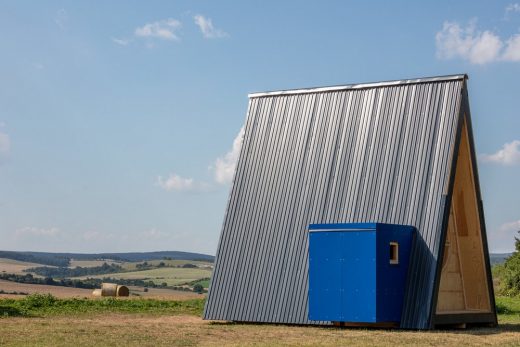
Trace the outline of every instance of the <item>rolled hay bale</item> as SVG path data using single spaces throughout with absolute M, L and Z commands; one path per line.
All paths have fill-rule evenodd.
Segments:
M 118 285 L 117 288 L 116 293 L 118 297 L 128 297 L 130 293 L 128 287 L 127 287 L 123 285 Z
M 117 289 L 118 285 L 114 283 L 102 283 L 101 290 L 101 295 L 105 297 L 105 296 L 112 297 L 116 297 L 117 295 Z
M 102 296 L 102 290 L 100 289 L 95 289 L 92 293 L 93 296 L 100 297 Z

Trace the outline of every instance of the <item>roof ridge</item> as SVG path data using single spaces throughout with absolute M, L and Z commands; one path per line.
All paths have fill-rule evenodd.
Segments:
M 466 79 L 469 78 L 467 74 L 458 74 L 454 75 L 450 75 L 420 78 L 395 80 L 375 82 L 330 86 L 293 89 L 275 91 L 257 92 L 248 94 L 248 98 L 254 98 L 268 96 L 270 96 L 304 94 L 324 92 L 334 91 L 362 89 L 410 84 L 441 82 Z

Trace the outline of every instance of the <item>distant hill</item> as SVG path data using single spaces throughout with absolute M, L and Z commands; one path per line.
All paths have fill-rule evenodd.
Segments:
M 68 266 L 70 259 L 65 257 L 59 256 L 55 254 L 51 253 L 40 253 L 28 252 L 6 251 L 0 251 L 0 258 L 12 259 L 13 260 L 28 262 L 46 265 L 53 266 Z
M 490 261 L 491 265 L 500 264 L 504 263 L 507 258 L 513 254 L 511 253 L 490 253 Z
M 113 259 L 113 260 L 133 262 L 147 261 L 151 260 L 169 258 L 177 260 L 194 260 L 213 262 L 214 256 L 204 254 L 178 251 L 139 252 L 117 253 L 94 253 L 90 254 L 84 253 L 61 253 L 39 252 L 0 251 L 0 258 L 4 258 L 53 266 L 68 266 L 71 259 L 80 260 Z

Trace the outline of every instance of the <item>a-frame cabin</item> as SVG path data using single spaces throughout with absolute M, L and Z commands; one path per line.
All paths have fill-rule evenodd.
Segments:
M 497 324 L 486 234 L 471 124 L 466 74 L 439 77 L 251 94 L 242 145 L 228 202 L 204 315 L 204 319 L 299 324 L 333 324 L 329 321 L 309 320 L 308 292 L 309 288 L 308 230 L 310 224 L 375 222 L 415 226 L 417 234 L 411 250 L 399 327 L 410 329 L 430 329 L 447 324 Z

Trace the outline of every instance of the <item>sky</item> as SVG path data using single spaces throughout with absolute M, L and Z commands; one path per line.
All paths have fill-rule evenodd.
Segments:
M 464 73 L 469 73 L 469 93 L 490 251 L 505 252 L 514 250 L 514 237 L 520 225 L 520 3 L 512 1 L 283 1 L 0 1 L 0 250 L 103 252 L 178 250 L 215 254 L 247 110 L 248 92 L 335 85 Z

